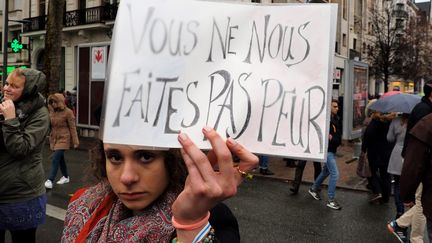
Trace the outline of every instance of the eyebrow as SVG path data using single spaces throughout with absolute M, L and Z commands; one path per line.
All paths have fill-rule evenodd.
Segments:
M 105 151 L 103 152 L 117 152 L 120 150 L 113 148 L 108 148 L 103 150 Z

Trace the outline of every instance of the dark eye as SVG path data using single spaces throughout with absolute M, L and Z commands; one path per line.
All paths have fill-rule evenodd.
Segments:
M 136 151 L 135 154 L 135 158 L 142 163 L 149 163 L 154 160 L 155 156 L 155 154 L 147 151 Z
M 123 158 L 121 154 L 117 152 L 115 152 L 109 151 L 111 152 L 106 152 L 106 159 L 110 161 L 111 163 L 116 164 L 120 163 L 121 162 Z

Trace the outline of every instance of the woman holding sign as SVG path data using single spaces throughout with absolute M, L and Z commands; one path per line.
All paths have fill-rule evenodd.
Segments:
M 164 151 L 146 150 L 137 146 L 106 144 L 100 145 L 98 156 L 94 158 L 96 174 L 100 180 L 96 185 L 77 191 L 72 198 L 66 214 L 62 242 L 206 242 L 217 239 L 222 242 L 240 242 L 237 221 L 228 208 L 220 202 L 235 195 L 238 187 L 246 173 L 256 167 L 258 158 L 232 139 L 223 140 L 215 130 L 205 127 L 203 133 L 213 147 L 206 155 L 183 133 L 179 133 L 178 140 L 183 148 Z M 239 165 L 234 167 L 231 153 L 237 156 L 241 159 Z M 218 166 L 219 170 L 215 171 L 213 166 Z

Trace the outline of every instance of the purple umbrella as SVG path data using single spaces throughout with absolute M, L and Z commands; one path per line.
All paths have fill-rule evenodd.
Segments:
M 378 99 L 377 101 L 370 105 L 369 109 L 385 113 L 390 112 L 400 112 L 409 114 L 417 103 L 419 103 L 421 99 L 419 96 L 410 94 L 400 93 L 401 94 L 396 94 Z

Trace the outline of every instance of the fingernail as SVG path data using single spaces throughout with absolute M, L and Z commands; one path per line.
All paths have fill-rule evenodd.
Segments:
M 227 139 L 227 142 L 232 145 L 236 145 L 237 143 L 235 140 L 230 137 Z
M 181 142 L 185 142 L 188 138 L 188 136 L 186 134 L 181 132 L 178 136 L 179 141 Z
M 203 127 L 203 131 L 207 133 L 213 130 L 214 129 L 208 126 L 204 126 L 206 127 Z

